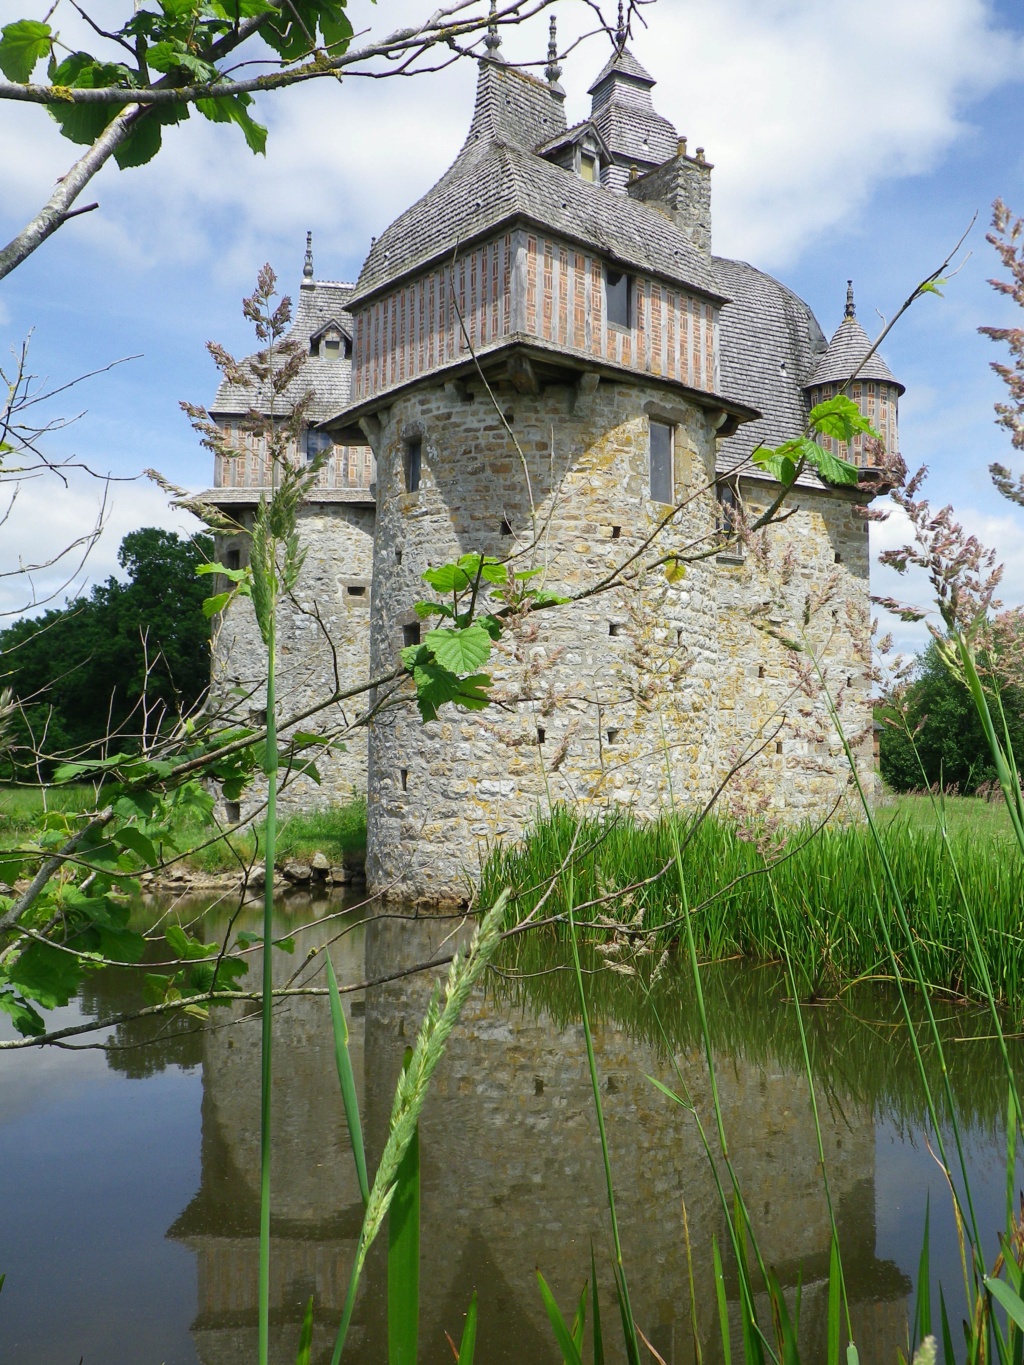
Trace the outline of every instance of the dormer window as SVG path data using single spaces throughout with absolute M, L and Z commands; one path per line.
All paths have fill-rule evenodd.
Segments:
M 309 348 L 311 356 L 332 360 L 343 358 L 350 359 L 352 352 L 352 342 L 336 323 L 328 323 L 310 338 Z
M 596 155 L 587 151 L 582 151 L 580 158 L 580 175 L 583 180 L 593 183 L 599 183 L 600 177 L 599 161 Z
M 610 267 L 605 267 L 605 297 L 607 323 L 628 330 L 632 324 L 632 277 L 626 273 Z
M 341 352 L 341 336 L 328 334 L 323 341 L 323 352 L 326 358 L 337 358 Z

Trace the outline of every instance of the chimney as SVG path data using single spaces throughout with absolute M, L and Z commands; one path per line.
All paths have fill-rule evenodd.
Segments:
M 668 216 L 697 250 L 708 257 L 711 253 L 711 178 L 712 164 L 705 160 L 703 148 L 698 148 L 695 156 L 688 156 L 686 138 L 679 138 L 676 155 L 653 170 L 629 182 L 626 189 L 630 197 L 658 208 Z

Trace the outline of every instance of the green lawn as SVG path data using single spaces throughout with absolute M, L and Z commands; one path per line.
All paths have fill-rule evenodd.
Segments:
M 306 860 L 321 851 L 333 866 L 366 850 L 366 799 L 357 798 L 347 805 L 283 819 L 278 834 L 278 861 L 287 858 Z M 0 786 L 0 848 L 9 848 L 36 838 L 46 811 L 78 812 L 95 809 L 95 789 L 86 784 L 46 789 Z M 188 865 L 209 872 L 238 869 L 240 863 L 223 840 L 200 850 L 186 860 Z M 213 826 L 205 826 L 192 816 L 175 832 L 178 849 L 196 848 L 211 838 Z M 255 830 L 238 835 L 232 841 L 246 863 L 252 860 L 257 840 L 262 844 L 263 827 L 260 823 Z
M 1013 835 L 1005 804 L 1002 800 L 989 802 L 975 797 L 945 797 L 932 799 L 925 795 L 902 794 L 891 798 L 889 803 L 879 806 L 875 814 L 882 825 L 902 824 L 912 831 L 929 831 L 937 829 L 940 818 L 951 835 L 972 835 L 976 837 L 1000 839 L 1013 839 Z

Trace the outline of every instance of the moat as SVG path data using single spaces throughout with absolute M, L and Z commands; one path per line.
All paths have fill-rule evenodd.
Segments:
M 257 1006 L 216 1010 L 210 1023 L 145 1019 L 73 1041 L 112 1049 L 0 1052 L 0 1274 L 0 1358 L 8 1365 L 240 1365 L 255 1358 L 259 1121 L 259 1026 Z M 549 941 L 505 962 L 468 1006 L 436 1075 L 420 1126 L 423 1180 L 420 1359 L 426 1365 L 448 1361 L 474 1287 L 481 1305 L 477 1358 L 486 1365 L 559 1361 L 533 1275 L 540 1267 L 567 1315 L 575 1303 L 596 1247 L 605 1314 L 613 1313 L 603 1175 L 583 1038 L 563 952 Z M 932 1276 L 942 1282 L 951 1321 L 960 1320 L 961 1277 L 948 1190 L 929 1149 L 924 1100 L 894 998 L 882 987 L 863 987 L 826 1006 L 804 1010 L 860 1360 L 868 1365 L 895 1360 L 911 1303 L 927 1200 L 931 1198 Z M 627 1268 L 639 1325 L 669 1365 L 692 1362 L 696 1334 L 707 1362 L 720 1359 L 710 1248 L 724 1221 L 692 1117 L 666 1100 L 646 1077 L 678 1085 L 650 1003 L 630 978 L 604 971 L 591 977 L 596 1048 Z M 765 1259 L 792 1290 L 802 1281 L 801 1332 L 812 1360 L 825 1354 L 829 1230 L 793 1006 L 777 969 L 729 963 L 706 969 L 706 984 L 727 1131 Z M 339 1094 L 326 1000 L 300 996 L 279 1007 L 275 1025 L 272 1337 L 275 1362 L 294 1362 L 303 1307 L 311 1294 L 317 1308 L 313 1360 L 328 1360 L 362 1214 Z M 993 1254 L 1005 1207 L 1004 1087 L 985 1014 L 943 1006 L 954 1085 L 983 1235 Z M 438 972 L 397 978 L 344 996 L 371 1164 L 386 1133 L 395 1078 Z M 364 982 L 450 952 L 460 922 L 393 916 L 305 928 L 277 965 L 283 981 L 327 938 L 341 985 Z M 708 1110 L 708 1080 L 684 969 L 670 965 L 655 991 L 655 1003 L 681 1076 L 701 1113 Z M 345 1360 L 385 1360 L 384 1258 L 378 1244 L 370 1261 Z M 98 975 L 59 1022 L 101 1018 L 142 1005 L 141 972 L 124 969 Z M 691 1323 L 682 1201 L 693 1250 L 696 1323 Z M 316 916 L 294 902 L 280 915 L 282 932 Z M 224 914 L 211 912 L 207 933 L 224 932 Z

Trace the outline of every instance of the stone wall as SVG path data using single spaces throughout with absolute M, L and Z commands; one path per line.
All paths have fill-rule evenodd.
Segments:
M 759 534 L 743 554 L 721 554 L 716 562 L 719 637 L 724 666 L 719 692 L 720 732 L 719 773 L 724 774 L 736 760 L 760 750 L 726 791 L 723 805 L 741 818 L 755 813 L 783 813 L 795 819 L 823 817 L 840 800 L 842 813 L 856 813 L 856 798 L 842 800 L 849 787 L 849 765 L 827 708 L 826 688 L 835 703 L 845 733 L 856 754 L 862 782 L 873 790 L 870 622 L 868 612 L 868 521 L 857 511 L 862 500 L 857 494 L 798 487 L 788 498 L 781 522 Z M 755 480 L 743 480 L 739 492 L 751 522 L 769 505 L 776 488 Z M 820 679 L 812 662 L 816 657 L 822 666 Z
M 653 816 L 670 801 L 666 751 L 676 798 L 692 802 L 708 795 L 715 762 L 720 668 L 715 567 L 695 564 L 681 582 L 601 594 L 519 622 L 487 665 L 500 705 L 481 715 L 447 711 L 425 727 L 411 706 L 388 710 L 373 725 L 370 746 L 368 875 L 372 886 L 406 897 L 445 900 L 465 892 L 469 876 L 496 836 L 517 837 L 538 813 L 556 801 L 600 809 L 613 802 Z M 422 571 L 471 550 L 504 557 L 517 552 L 516 567 L 543 566 L 546 586 L 568 594 L 595 585 L 637 550 L 669 509 L 648 499 L 648 413 L 676 424 L 675 497 L 689 502 L 663 536 L 665 549 L 680 548 L 712 533 L 714 437 L 703 409 L 682 404 L 655 386 L 603 380 L 589 393 L 569 384 L 547 386 L 537 395 L 500 391 L 500 405 L 522 448 L 521 459 L 481 386 L 423 389 L 398 399 L 385 415 L 376 445 L 379 501 L 374 567 L 371 667 L 376 674 L 392 667 L 423 589 Z M 422 483 L 417 493 L 403 492 L 403 445 L 412 438 L 422 442 Z M 536 544 L 531 519 L 524 460 L 536 508 Z
M 336 671 L 343 687 L 368 679 L 368 665 L 374 504 L 365 497 L 359 502 L 306 503 L 299 515 L 299 530 L 307 555 L 295 597 L 281 605 L 278 622 L 279 646 L 277 691 L 280 717 L 300 709 L 336 691 Z M 216 620 L 212 653 L 212 690 L 215 703 L 238 723 L 262 723 L 265 712 L 265 653 L 249 600 L 239 598 Z M 319 787 L 305 775 L 285 780 L 280 802 L 286 811 L 347 802 L 366 791 L 366 736 L 361 729 L 345 737 L 345 751 L 314 752 L 321 781 Z M 359 713 L 360 701 L 332 707 L 302 723 L 302 730 L 317 733 L 332 732 Z M 222 563 L 233 550 L 247 563 L 248 536 L 220 536 L 215 551 Z M 241 813 L 263 797 L 264 789 L 258 782 L 249 792 Z M 238 513 L 245 525 L 252 526 L 252 510 Z

